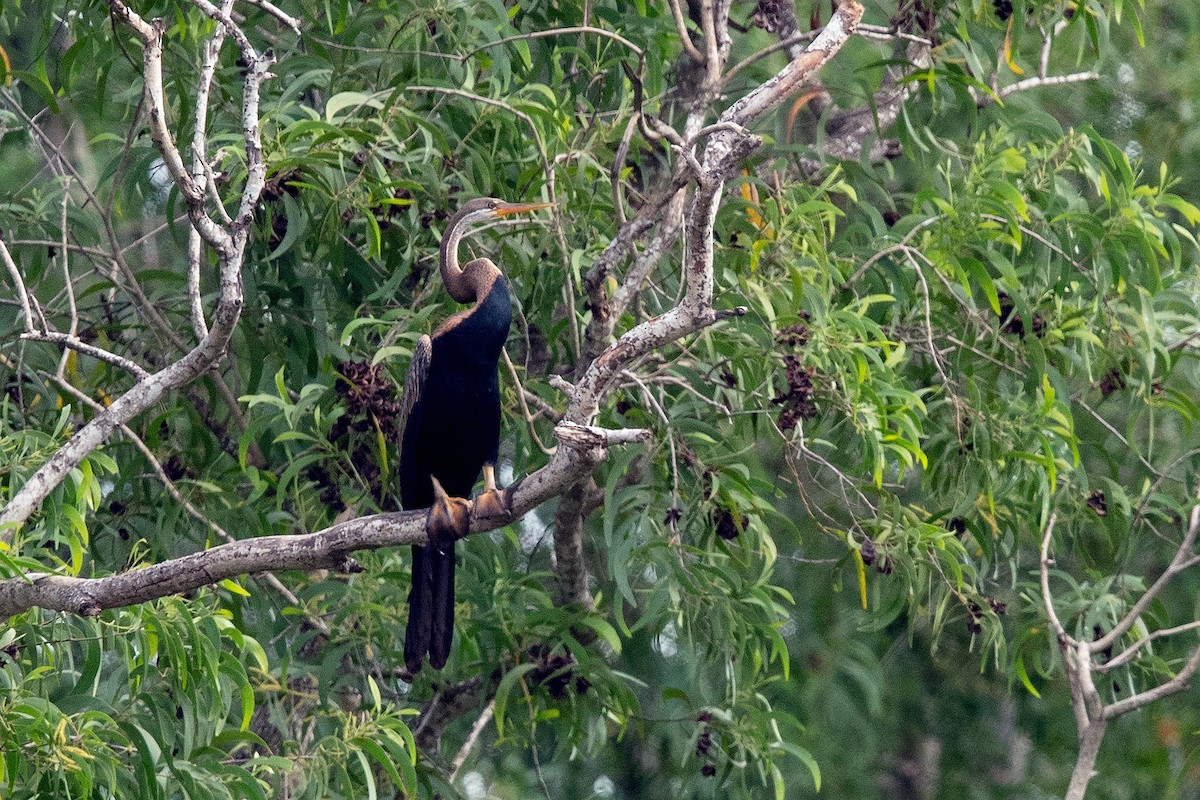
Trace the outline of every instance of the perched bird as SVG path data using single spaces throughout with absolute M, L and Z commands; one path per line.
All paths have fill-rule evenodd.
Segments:
M 413 674 L 420 670 L 427 653 L 432 667 L 440 670 L 447 661 L 452 642 L 454 606 L 454 542 L 468 533 L 471 516 L 484 517 L 510 514 L 507 498 L 496 486 L 494 468 L 498 453 L 501 414 L 497 367 L 511 324 L 511 305 L 507 282 L 499 268 L 489 258 L 476 258 L 459 267 L 457 251 L 460 243 L 473 227 L 512 215 L 550 207 L 545 203 L 509 203 L 492 198 L 468 200 L 449 222 L 439 247 L 440 274 L 451 297 L 472 307 L 451 316 L 430 335 L 421 337 L 414 351 L 404 386 L 401 414 L 399 489 L 403 509 L 431 508 L 427 526 L 429 545 L 413 547 L 412 578 L 404 652 L 406 668 Z M 474 501 L 467 500 L 482 470 L 485 490 Z

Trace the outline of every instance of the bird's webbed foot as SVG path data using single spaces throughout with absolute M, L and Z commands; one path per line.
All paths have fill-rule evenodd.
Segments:
M 507 491 L 498 489 L 495 478 L 494 464 L 487 464 L 483 467 L 484 483 L 484 491 L 473 502 L 475 516 L 479 518 L 501 517 L 508 518 L 512 516 L 511 501 Z
M 442 553 L 453 547 L 455 541 L 469 534 L 472 501 L 459 497 L 453 497 L 448 495 L 436 478 L 432 478 L 435 497 L 434 503 L 430 510 L 426 527 L 431 545 Z

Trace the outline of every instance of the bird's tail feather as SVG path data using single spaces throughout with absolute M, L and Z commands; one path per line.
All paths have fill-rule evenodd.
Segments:
M 443 669 L 452 647 L 455 603 L 455 563 L 453 543 L 443 552 L 434 549 L 427 553 L 427 560 L 432 561 L 432 572 L 431 591 L 433 603 L 430 615 L 431 619 L 431 629 L 429 643 L 429 664 L 435 669 Z
M 409 616 L 406 629 L 404 652 L 405 663 L 409 672 L 414 674 L 420 670 L 426 654 L 430 649 L 435 607 L 434 594 L 434 563 L 438 557 L 437 552 L 429 552 L 427 548 L 422 546 L 413 546 L 412 577 L 412 584 L 408 600 L 409 604 Z

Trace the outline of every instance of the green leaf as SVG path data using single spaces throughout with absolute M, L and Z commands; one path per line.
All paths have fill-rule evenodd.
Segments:
M 506 710 L 511 694 L 522 677 L 537 667 L 537 663 L 523 663 L 515 666 L 506 673 L 497 688 L 494 708 L 498 740 L 503 741 Z

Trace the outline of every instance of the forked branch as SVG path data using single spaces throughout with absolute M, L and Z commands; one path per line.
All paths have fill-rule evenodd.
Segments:
M 163 90 L 163 22 L 145 20 L 120 0 L 109 0 L 113 16 L 134 30 L 143 45 L 144 96 L 152 138 L 172 179 L 186 201 L 192 226 L 217 254 L 220 289 L 210 328 L 185 356 L 150 375 L 131 368 L 138 381 L 106 409 L 95 416 L 34 473 L 0 512 L 0 541 L 10 541 L 14 533 L 83 459 L 107 441 L 115 430 L 161 400 L 166 394 L 201 377 L 224 356 L 241 312 L 243 301 L 241 268 L 253 213 L 266 179 L 259 130 L 259 93 L 274 58 L 268 53 L 258 53 L 223 11 L 201 2 L 238 42 L 246 72 L 242 100 L 242 135 L 246 154 L 247 176 L 236 217 L 224 227 L 207 214 L 205 181 L 187 170 L 166 118 L 167 101 Z M 34 332 L 27 299 L 23 304 L 27 334 Z M 5 248 L 2 253 L 10 272 L 16 272 Z

